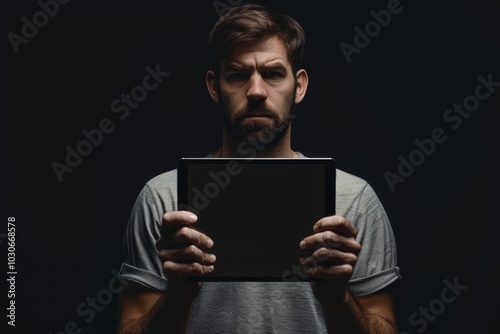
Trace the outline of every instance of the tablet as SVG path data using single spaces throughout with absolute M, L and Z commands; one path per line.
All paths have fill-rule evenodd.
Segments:
M 335 160 L 331 158 L 183 158 L 178 161 L 178 210 L 188 210 L 198 215 L 198 221 L 192 226 L 202 231 L 214 240 L 214 246 L 210 249 L 217 257 L 212 273 L 191 278 L 203 281 L 313 281 L 314 279 L 305 274 L 299 259 L 306 254 L 299 246 L 300 241 L 313 233 L 312 227 L 320 218 L 335 214 Z

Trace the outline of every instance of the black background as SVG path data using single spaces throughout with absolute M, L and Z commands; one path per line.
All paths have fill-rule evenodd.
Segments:
M 204 85 L 205 64 L 203 49 L 210 27 L 218 17 L 212 1 L 132 2 L 87 2 L 75 0 L 59 7 L 59 11 L 16 55 L 6 35 L 10 32 L 21 34 L 23 15 L 31 20 L 40 7 L 34 0 L 3 6 L 4 32 L 7 58 L 4 119 L 2 127 L 6 145 L 4 157 L 4 192 L 7 203 L 3 217 L 5 226 L 0 233 L 6 233 L 7 217 L 16 216 L 17 275 L 16 288 L 16 333 L 60 333 L 68 322 L 75 321 L 83 333 L 113 333 L 117 320 L 117 295 L 88 323 L 76 311 L 78 305 L 105 289 L 121 263 L 123 233 L 136 195 L 151 177 L 175 167 L 177 159 L 184 156 L 204 156 L 219 145 L 220 127 L 214 120 L 214 108 Z M 408 322 L 411 314 L 439 299 L 448 279 L 468 287 L 427 326 L 424 333 L 493 332 L 493 317 L 498 314 L 498 284 L 492 268 L 498 264 L 493 241 L 498 236 L 496 155 L 498 139 L 499 88 L 455 131 L 442 118 L 445 111 L 474 93 L 480 75 L 500 82 L 499 9 L 492 1 L 402 1 L 403 10 L 348 63 L 338 46 L 342 41 L 353 44 L 355 26 L 362 28 L 373 19 L 369 11 L 386 9 L 388 1 L 338 1 L 333 5 L 323 1 L 268 1 L 300 20 L 307 34 L 305 65 L 310 77 L 309 89 L 292 129 L 292 146 L 307 156 L 334 156 L 339 168 L 365 178 L 379 195 L 392 221 L 403 279 L 397 289 L 396 312 L 400 328 L 412 334 L 423 328 Z M 383 175 L 387 171 L 397 172 L 399 154 L 407 158 L 416 147 L 413 140 L 428 138 L 434 128 L 442 128 L 448 137 L 411 175 L 392 192 Z M 110 118 L 116 127 L 76 168 L 59 182 L 51 166 L 54 161 L 64 163 L 67 145 L 74 147 L 84 138 L 81 131 L 96 128 L 102 119 Z M 157 65 L 170 76 L 122 121 L 110 109 L 111 102 L 141 83 L 148 67 Z M 2 239 L 2 254 L 7 254 L 5 234 Z

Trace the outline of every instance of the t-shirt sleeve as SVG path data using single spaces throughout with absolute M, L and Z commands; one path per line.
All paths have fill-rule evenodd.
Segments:
M 125 232 L 123 243 L 123 262 L 120 270 L 119 275 L 127 280 L 136 282 L 156 290 L 162 291 L 166 291 L 168 281 L 164 278 L 161 266 L 161 262 L 158 257 L 158 251 L 155 244 L 160 235 L 161 218 L 163 213 L 158 212 L 158 205 L 155 201 L 155 197 L 152 193 L 150 187 L 146 184 L 139 194 L 133 207 Z
M 382 204 L 371 186 L 366 183 L 359 198 L 358 205 L 356 212 L 356 221 L 352 223 L 358 231 L 357 240 L 361 245 L 361 250 L 358 256 L 358 260 L 354 268 L 353 274 L 349 284 L 351 292 L 355 295 L 365 295 L 373 293 L 387 286 L 400 278 L 400 272 L 397 263 L 397 251 L 396 244 L 392 228 L 386 212 Z

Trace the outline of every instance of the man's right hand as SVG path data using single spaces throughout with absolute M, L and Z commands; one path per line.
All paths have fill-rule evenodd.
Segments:
M 160 232 L 160 237 L 156 243 L 156 247 L 159 251 L 159 257 L 162 263 L 163 272 L 168 280 L 169 290 L 184 290 L 189 289 L 196 297 L 202 284 L 189 281 L 182 279 L 189 276 L 197 276 L 209 273 L 213 271 L 216 258 L 214 254 L 205 252 L 214 245 L 213 241 L 206 235 L 191 226 L 198 220 L 196 215 L 188 211 L 172 211 L 164 214 L 162 218 L 162 224 Z
M 156 243 L 164 274 L 167 279 L 167 291 L 163 292 L 132 281 L 120 292 L 120 304 L 121 312 L 119 332 L 123 334 L 138 333 L 159 333 L 165 330 L 171 333 L 185 333 L 188 325 L 192 304 L 201 289 L 201 282 L 185 278 L 189 276 L 199 276 L 213 271 L 215 256 L 204 251 L 213 246 L 213 242 L 209 237 L 191 226 L 197 221 L 197 216 L 187 211 L 174 211 L 163 214 L 160 236 Z

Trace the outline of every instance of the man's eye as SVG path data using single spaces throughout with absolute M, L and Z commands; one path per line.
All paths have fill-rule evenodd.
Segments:
M 248 74 L 243 72 L 235 72 L 228 75 L 228 77 L 229 80 L 243 80 L 247 78 L 248 76 Z
M 270 72 L 266 72 L 266 74 L 265 74 L 267 78 L 275 79 L 278 78 L 282 78 L 283 76 L 284 75 L 280 72 L 276 71 L 268 71 Z

